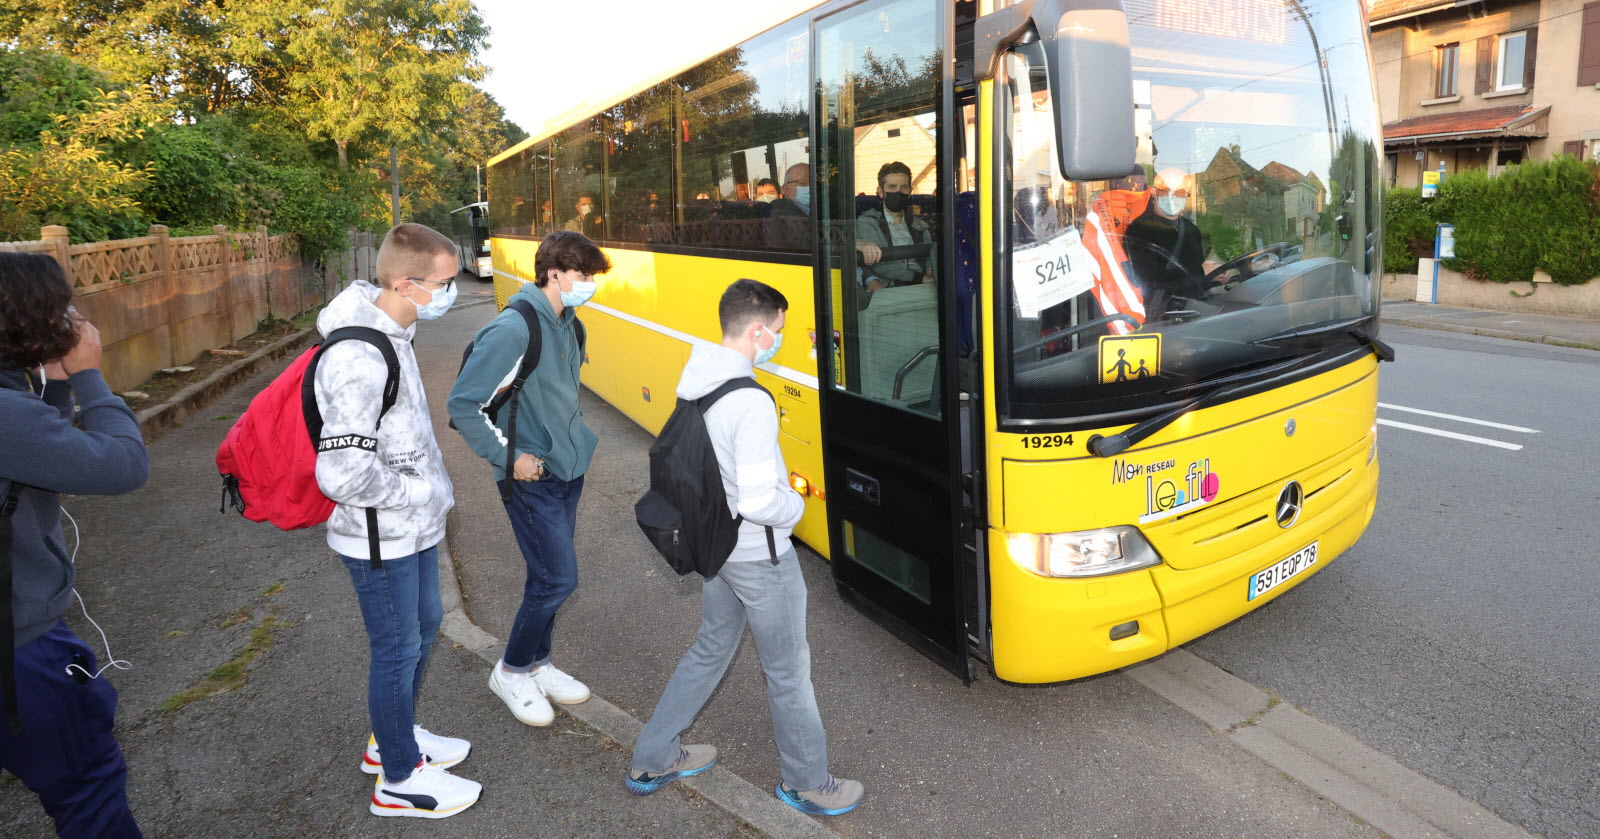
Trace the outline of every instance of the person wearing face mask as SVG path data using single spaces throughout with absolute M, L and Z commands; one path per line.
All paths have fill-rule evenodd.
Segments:
M 1144 292 L 1146 312 L 1151 319 L 1160 319 L 1172 306 L 1174 297 L 1191 298 L 1204 297 L 1208 286 L 1204 279 L 1206 271 L 1206 248 L 1201 232 L 1188 213 L 1194 180 L 1188 173 L 1178 167 L 1167 167 L 1158 171 L 1150 184 L 1149 199 L 1143 210 L 1128 226 L 1124 234 L 1123 244 L 1131 264 L 1133 277 Z
M 575 216 L 566 223 L 565 230 L 584 234 L 591 237 L 600 238 L 603 227 L 603 220 L 599 210 L 598 202 L 593 194 L 583 192 L 577 200 L 575 207 Z
M 780 193 L 777 183 L 770 178 L 763 178 L 758 181 L 755 190 L 755 201 L 763 203 L 772 203 L 780 198 Z
M 436 438 L 412 341 L 418 321 L 436 320 L 447 312 L 456 297 L 457 252 L 453 240 L 426 226 L 408 223 L 396 226 L 385 235 L 377 256 L 377 285 L 358 280 L 332 300 L 318 316 L 317 327 L 324 337 L 343 327 L 367 327 L 389 338 L 399 365 L 398 395 L 391 409 L 379 418 L 389 371 L 381 351 L 364 341 L 343 341 L 330 345 L 316 371 L 313 391 L 324 422 L 316 463 L 317 486 L 336 506 L 327 523 L 327 540 L 349 572 L 369 640 L 368 708 L 372 727 L 361 769 L 377 777 L 368 808 L 374 815 L 442 818 L 464 810 L 478 800 L 482 785 L 446 771 L 468 757 L 470 742 L 434 734 L 416 723 L 416 703 L 442 615 L 437 546 L 444 540 L 446 516 L 454 504 L 453 489 Z M 375 508 L 382 565 L 371 568 L 366 508 Z
M 770 202 L 766 230 L 766 242 L 769 249 L 806 252 L 811 252 L 810 166 L 806 163 L 799 163 L 791 166 L 786 170 L 780 196 Z
M 935 248 L 930 248 L 927 254 L 913 259 L 882 260 L 882 251 L 885 247 L 932 243 L 931 231 L 927 223 L 908 211 L 912 185 L 911 170 L 905 163 L 896 161 L 884 165 L 878 172 L 878 195 L 882 202 L 882 209 L 871 209 L 861 214 L 856 223 L 856 247 L 863 267 L 857 282 L 870 293 L 886 288 L 933 282 L 936 275 Z
M 511 410 L 501 410 L 493 421 L 482 409 L 515 378 L 532 336 L 523 315 L 509 306 L 475 335 L 473 347 L 449 395 L 448 410 L 454 424 L 472 450 L 488 461 L 528 571 L 523 600 L 510 626 L 502 659 L 490 670 L 488 685 L 521 723 L 538 726 L 548 725 L 555 715 L 550 703 L 575 704 L 588 700 L 590 689 L 552 663 L 552 638 L 555 615 L 579 582 L 574 540 L 577 508 L 598 436 L 587 426 L 579 406 L 580 374 L 583 351 L 576 311 L 596 293 L 594 277 L 611 269 L 608 258 L 590 239 L 576 232 L 558 231 L 544 237 L 535 256 L 535 280 L 525 282 L 509 302 L 526 301 L 534 310 L 540 327 L 541 355 L 517 397 L 516 440 L 506 438 Z
M 710 745 L 682 745 L 680 736 L 692 723 L 725 674 L 748 626 L 756 643 L 767 689 L 782 779 L 774 792 L 783 803 L 812 815 L 838 815 L 856 808 L 864 795 L 862 784 L 830 775 L 826 738 L 812 684 L 806 626 L 806 586 L 790 536 L 805 511 L 805 500 L 788 484 L 788 474 L 778 442 L 778 422 L 772 398 L 756 388 L 728 392 L 705 410 L 704 421 L 719 466 L 729 514 L 742 516 L 736 546 L 717 574 L 702 584 L 702 623 L 693 644 L 678 665 L 637 742 L 624 784 L 636 795 L 647 795 L 674 781 L 703 772 L 716 762 L 719 750 Z M 754 280 L 741 278 L 725 291 L 719 305 L 721 344 L 694 346 L 677 388 L 679 399 L 700 400 L 734 378 L 753 378 L 755 366 L 771 360 L 780 348 L 788 301 L 778 290 Z

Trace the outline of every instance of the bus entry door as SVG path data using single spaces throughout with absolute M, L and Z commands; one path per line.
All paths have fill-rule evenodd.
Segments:
M 962 678 L 969 679 L 962 582 L 957 481 L 953 478 L 954 360 L 950 357 L 953 296 L 945 254 L 940 125 L 946 4 L 922 0 L 872 0 L 820 20 L 816 29 L 818 88 L 815 210 L 821 242 L 818 269 L 820 336 L 832 336 L 833 347 L 818 355 L 832 569 L 842 596 Z

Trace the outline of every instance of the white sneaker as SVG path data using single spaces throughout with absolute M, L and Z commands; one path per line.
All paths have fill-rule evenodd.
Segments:
M 414 733 L 418 748 L 422 755 L 424 762 L 437 768 L 448 769 L 464 761 L 471 751 L 471 743 L 467 740 L 436 735 L 419 726 L 414 726 Z M 380 753 L 374 737 L 370 735 L 361 768 L 367 774 L 381 774 L 382 768 Z
M 489 679 L 489 686 L 492 692 L 503 700 L 516 718 L 524 724 L 535 726 L 547 726 L 554 720 L 554 711 L 541 688 L 529 673 L 506 673 L 497 662 L 492 669 Z
M 532 679 L 550 700 L 564 705 L 579 704 L 588 700 L 591 696 L 591 691 L 585 685 L 552 664 L 547 664 L 531 672 Z
M 387 783 L 381 774 L 376 779 L 369 809 L 374 815 L 390 817 L 398 816 L 434 819 L 447 818 L 478 802 L 482 788 L 480 783 L 453 775 L 424 761 L 406 780 L 396 784 Z

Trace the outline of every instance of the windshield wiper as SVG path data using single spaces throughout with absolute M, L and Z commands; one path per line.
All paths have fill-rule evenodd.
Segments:
M 1395 353 L 1392 347 L 1359 326 L 1371 320 L 1371 315 L 1360 317 L 1333 321 L 1290 329 L 1252 340 L 1248 343 L 1255 345 L 1284 342 L 1295 339 L 1335 333 L 1344 333 L 1370 348 L 1381 361 L 1394 361 Z
M 1092 455 L 1104 458 L 1119 454 L 1148 438 L 1189 412 L 1220 402 L 1226 397 L 1267 377 L 1284 372 L 1307 363 L 1312 356 L 1306 356 L 1242 373 L 1228 374 L 1186 386 L 1186 390 L 1205 388 L 1200 395 L 1177 407 L 1139 423 L 1120 433 L 1108 436 L 1095 435 L 1088 440 L 1087 447 Z

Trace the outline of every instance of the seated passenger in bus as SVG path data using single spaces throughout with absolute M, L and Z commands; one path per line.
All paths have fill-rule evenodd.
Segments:
M 603 222 L 595 196 L 589 193 L 582 193 L 577 200 L 575 207 L 576 215 L 566 223 L 565 229 L 569 231 L 580 232 L 593 239 L 603 239 Z
M 797 163 L 786 170 L 780 197 L 770 202 L 767 225 L 766 238 L 768 248 L 780 250 L 811 252 L 811 227 L 810 168 L 808 163 Z
M 934 282 L 937 264 L 932 246 L 926 255 L 910 259 L 882 260 L 882 248 L 918 244 L 933 244 L 930 226 L 922 219 L 908 212 L 911 194 L 912 177 L 910 168 L 902 162 L 896 161 L 884 165 L 878 172 L 878 196 L 882 202 L 882 209 L 871 209 L 861 214 L 856 223 L 856 248 L 863 266 L 858 281 L 869 293 L 886 288 Z
M 755 190 L 755 201 L 770 204 L 780 198 L 780 193 L 776 181 L 770 178 L 763 178 L 757 182 Z

